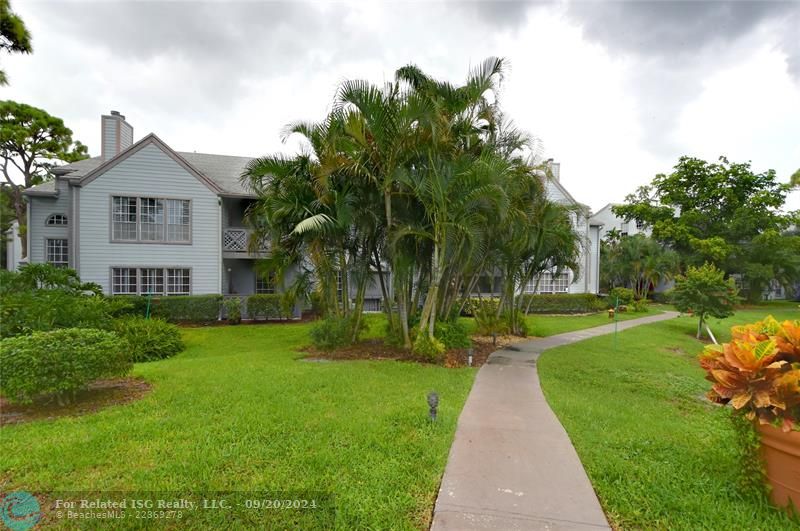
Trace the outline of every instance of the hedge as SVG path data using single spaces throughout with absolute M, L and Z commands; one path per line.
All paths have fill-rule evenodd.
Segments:
M 161 297 L 153 297 L 151 305 L 151 315 L 175 322 L 208 322 L 218 320 L 223 297 L 219 295 L 210 295 L 169 296 Z
M 579 294 L 529 294 L 523 295 L 522 308 L 526 309 L 530 301 L 529 313 L 555 313 L 559 314 L 580 313 L 590 313 L 604 310 L 606 307 L 605 303 L 597 295 L 588 293 L 583 293 Z
M 282 294 L 258 294 L 249 296 L 246 303 L 248 317 L 251 319 L 265 318 L 263 319 L 278 318 L 287 318 L 291 316 L 286 314 L 283 310 L 282 303 Z
M 132 368 L 128 343 L 112 332 L 90 329 L 69 328 L 34 333 L 0 341 L 0 364 L 3 370 L 3 377 L 0 381 L 0 393 L 11 402 L 29 403 L 39 395 L 55 395 L 60 404 L 68 402 L 76 392 L 86 388 L 88 384 L 99 378 L 124 376 Z

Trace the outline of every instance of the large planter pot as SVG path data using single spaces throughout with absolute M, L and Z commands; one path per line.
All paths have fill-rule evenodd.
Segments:
M 784 432 L 779 428 L 769 425 L 756 424 L 761 437 L 761 448 L 766 467 L 767 480 L 771 488 L 770 499 L 776 506 L 785 507 L 791 503 L 800 510 L 800 432 L 794 431 Z

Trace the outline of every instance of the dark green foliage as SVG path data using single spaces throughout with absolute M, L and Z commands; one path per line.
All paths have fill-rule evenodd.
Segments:
M 0 311 L 0 336 L 9 337 L 60 328 L 109 328 L 113 316 L 113 307 L 104 296 L 79 296 L 71 295 L 59 290 L 34 290 L 3 296 Z
M 621 306 L 627 306 L 633 303 L 635 297 L 633 289 L 621 287 L 617 287 L 610 290 L 607 299 L 607 304 L 609 308 L 613 308 L 618 305 Z
M 155 318 L 149 319 L 137 316 L 131 316 L 115 320 L 112 327 L 119 337 L 127 341 L 130 347 L 131 361 L 136 362 L 143 362 L 164 359 L 174 356 L 183 350 L 184 346 L 178 327 L 163 320 Z
M 11 9 L 9 0 L 0 0 L 0 50 L 10 53 L 24 53 L 28 54 L 32 53 L 31 34 L 25 25 L 23 20 L 15 13 Z M 0 69 L 0 85 L 8 85 L 8 80 L 5 71 Z
M 638 313 L 645 313 L 649 311 L 649 301 L 646 299 L 639 299 L 633 301 L 630 306 L 631 311 Z
M 126 342 L 111 332 L 97 330 L 72 328 L 41 332 L 0 341 L 0 364 L 3 370 L 3 377 L 0 381 L 0 391 L 4 397 L 13 402 L 29 403 L 39 395 L 54 395 L 61 404 L 70 400 L 74 394 L 98 378 L 124 376 L 131 368 L 130 356 Z
M 466 326 L 457 320 L 446 322 L 436 321 L 435 326 L 434 336 L 442 342 L 447 349 L 459 348 L 460 349 L 472 347 L 472 343 Z
M 474 300 L 470 302 L 470 306 L 475 319 L 477 333 L 480 335 L 504 334 L 508 328 L 506 321 L 497 311 L 498 301 L 494 299 L 483 299 L 481 300 Z
M 151 315 L 163 318 L 172 322 L 209 322 L 218 320 L 222 301 L 222 295 L 200 295 L 153 297 L 151 305 Z
M 241 321 L 242 311 L 242 300 L 238 297 L 232 297 L 224 299 L 223 304 L 225 308 L 226 317 L 229 324 L 239 324 Z
M 673 288 L 660 292 L 655 292 L 651 294 L 651 297 L 654 302 L 665 304 L 672 304 L 673 298 Z
M 797 213 L 785 211 L 785 202 L 792 185 L 779 182 L 774 170 L 755 174 L 748 163 L 732 163 L 722 156 L 717 163 L 682 156 L 670 175 L 658 174 L 650 185 L 642 187 L 626 198 L 626 204 L 613 207 L 614 213 L 628 220 L 637 220 L 651 227 L 653 238 L 677 251 L 685 264 L 697 266 L 710 262 L 728 275 L 739 273 L 748 287 L 750 300 L 758 300 L 767 282 L 775 278 L 786 287 L 800 279 L 800 256 L 797 251 L 800 240 L 786 232 L 789 227 L 798 223 Z
M 143 317 L 147 315 L 148 299 L 147 297 L 132 295 L 117 295 L 110 298 L 118 305 L 119 309 L 116 315 L 119 316 L 131 315 Z
M 262 318 L 266 319 L 285 318 L 289 317 L 283 311 L 281 294 L 258 294 L 249 296 L 246 303 L 248 315 L 250 319 L 257 319 Z
M 591 313 L 605 309 L 605 305 L 602 300 L 593 294 L 528 294 L 523 296 L 523 308 L 529 308 L 528 313 L 555 313 L 559 314 L 580 313 Z
M 309 332 L 312 342 L 315 347 L 325 350 L 333 350 L 352 343 L 354 338 L 353 321 L 348 317 L 330 316 L 314 323 Z M 366 321 L 362 319 L 360 325 L 358 333 L 355 338 L 357 340 L 359 335 L 365 331 L 367 327 Z
M 736 288 L 733 279 L 725 279 L 725 273 L 711 264 L 707 263 L 700 267 L 689 267 L 685 275 L 677 277 L 675 287 L 673 291 L 673 299 L 676 309 L 682 312 L 692 312 L 699 318 L 698 325 L 697 338 L 701 338 L 703 322 L 709 317 L 724 318 L 733 315 L 735 306 L 739 301 Z

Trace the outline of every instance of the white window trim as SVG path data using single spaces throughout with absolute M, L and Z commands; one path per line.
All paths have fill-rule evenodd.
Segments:
M 69 257 L 70 247 L 70 243 L 69 238 L 59 237 L 54 238 L 46 237 L 44 240 L 44 255 L 45 263 L 48 263 L 58 267 L 70 267 Z M 54 262 L 50 260 L 48 255 L 49 247 L 49 241 L 55 241 L 57 240 L 66 242 L 66 262 Z
M 159 269 L 162 271 L 163 285 L 164 292 L 160 294 L 153 294 L 153 296 L 184 296 L 193 294 L 193 280 L 194 276 L 192 267 L 177 265 L 158 266 L 148 265 L 114 265 L 109 268 L 109 292 L 114 296 L 146 296 L 150 294 L 142 291 L 142 269 Z M 114 279 L 114 269 L 134 269 L 136 273 L 136 291 L 132 293 L 131 292 L 119 293 L 115 292 Z M 168 293 L 167 269 L 180 269 L 189 271 L 189 288 L 188 292 L 172 293 Z
M 67 216 L 62 213 L 53 213 L 46 218 L 45 224 L 46 226 L 65 227 L 69 225 L 69 221 Z M 53 220 L 57 217 L 60 217 L 66 222 L 62 223 L 51 223 L 51 220 Z
M 192 245 L 193 241 L 193 200 L 188 198 L 153 196 L 142 196 L 131 194 L 111 194 L 109 198 L 109 243 L 139 244 L 182 245 Z M 114 237 L 114 197 L 132 198 L 136 200 L 136 239 L 120 239 Z M 145 240 L 141 238 L 141 225 L 142 199 L 153 199 L 163 201 L 164 207 L 164 218 L 162 231 L 164 240 Z M 169 200 L 176 201 L 187 201 L 189 204 L 189 219 L 188 228 L 189 236 L 188 240 L 168 240 L 169 204 Z

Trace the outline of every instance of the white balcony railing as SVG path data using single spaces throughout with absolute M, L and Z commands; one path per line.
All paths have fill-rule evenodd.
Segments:
M 236 252 L 247 253 L 250 249 L 250 242 L 252 231 L 244 228 L 227 228 L 223 230 L 222 246 L 224 252 Z M 259 247 L 259 252 L 264 252 L 268 251 L 268 243 L 263 241 Z

